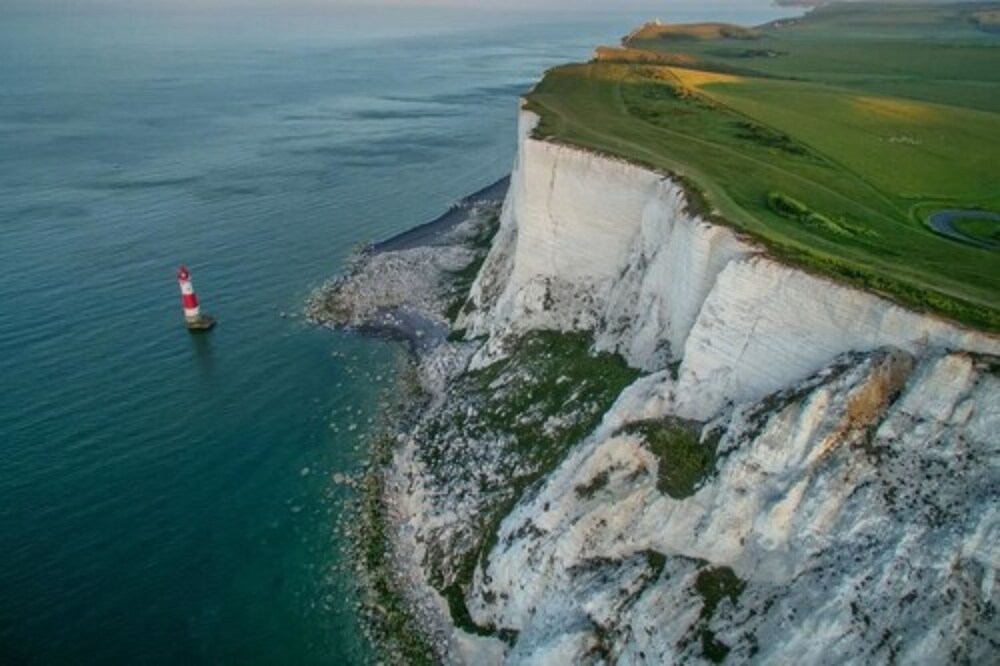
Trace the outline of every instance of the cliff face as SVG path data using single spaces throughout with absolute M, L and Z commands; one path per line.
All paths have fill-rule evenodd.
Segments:
M 655 454 L 646 438 L 619 428 L 643 409 L 642 385 L 626 393 L 593 436 L 577 449 L 534 498 L 520 505 L 503 524 L 496 548 L 477 578 L 469 603 L 476 621 L 521 631 L 513 662 L 544 657 L 552 663 L 576 663 L 598 650 L 626 662 L 692 663 L 707 658 L 706 640 L 726 646 L 737 663 L 755 658 L 764 663 L 981 662 L 997 648 L 996 542 L 1000 532 L 996 492 L 1000 382 L 987 361 L 965 354 L 934 355 L 918 362 L 902 351 L 884 351 L 847 357 L 775 399 L 735 407 L 709 426 L 718 438 L 716 468 L 692 495 L 678 499 L 663 491 L 656 479 L 673 460 Z M 734 581 L 714 608 L 698 584 L 719 571 L 730 571 Z
M 900 308 L 884 299 L 813 276 L 768 259 L 764 252 L 726 228 L 706 222 L 687 211 L 684 191 L 678 184 L 651 171 L 577 149 L 531 139 L 536 116 L 522 111 L 519 154 L 501 221 L 501 231 L 471 294 L 476 310 L 463 322 L 473 334 L 489 336 L 490 342 L 475 361 L 482 365 L 503 354 L 503 339 L 533 329 L 594 331 L 598 349 L 619 351 L 634 366 L 652 371 L 680 361 L 679 381 L 663 388 L 663 396 L 679 416 L 703 419 L 715 413 L 723 404 L 756 399 L 811 375 L 842 353 L 891 346 L 917 353 L 936 347 L 997 354 L 1000 349 L 998 339 Z
M 981 661 L 1000 648 L 999 594 L 994 583 L 1000 560 L 1000 386 L 997 339 L 903 309 L 885 300 L 782 265 L 730 230 L 688 213 L 682 188 L 666 177 L 618 161 L 530 138 L 534 117 L 522 115 L 520 151 L 498 234 L 458 325 L 487 340 L 472 358 L 471 368 L 484 368 L 507 354 L 515 339 L 532 330 L 589 331 L 598 350 L 615 351 L 648 374 L 626 389 L 599 427 L 575 447 L 563 463 L 504 518 L 495 545 L 478 567 L 466 604 L 475 623 L 520 632 L 506 659 L 516 663 L 640 662 L 667 663 L 734 658 L 782 663 Z M 692 459 L 700 461 L 694 484 L 677 483 Z

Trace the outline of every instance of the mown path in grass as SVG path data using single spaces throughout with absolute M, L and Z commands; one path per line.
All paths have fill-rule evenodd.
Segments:
M 791 170 L 754 157 L 718 142 L 664 128 L 637 117 L 629 112 L 623 96 L 621 82 L 614 85 L 616 103 L 621 113 L 657 131 L 700 144 L 713 147 L 737 159 L 751 163 L 763 169 L 779 172 L 793 180 L 823 190 L 836 199 L 862 206 L 866 211 L 891 223 L 898 223 L 893 218 L 864 205 L 836 190 L 816 180 L 805 177 Z M 898 206 L 876 188 L 853 171 L 846 168 L 818 150 L 817 152 L 824 159 L 850 176 L 859 185 L 869 190 L 890 207 L 902 213 Z M 731 114 L 759 123 L 759 121 L 743 114 L 713 97 L 713 100 Z M 613 140 L 612 135 L 604 134 L 605 139 Z M 638 144 L 627 142 L 634 147 L 638 148 Z
M 628 110 L 623 96 L 621 83 L 613 85 L 613 95 L 616 106 L 621 114 L 636 122 L 647 126 L 652 131 L 678 139 L 710 147 L 725 153 L 739 160 L 748 162 L 762 169 L 779 172 L 791 179 L 823 190 L 834 198 L 857 205 L 856 201 L 821 183 L 789 170 L 745 154 L 719 143 L 659 126 L 634 116 Z M 641 144 L 588 125 L 573 122 L 566 114 L 550 104 L 546 104 L 547 109 L 557 114 L 563 127 L 570 125 L 583 134 L 593 137 L 610 146 L 620 146 L 629 148 L 636 154 L 645 156 L 651 164 L 664 162 L 664 155 Z M 897 223 L 894 219 L 870 208 L 865 207 L 866 210 L 888 222 Z M 739 205 L 721 191 L 714 191 L 715 195 L 726 200 L 733 208 Z M 893 204 L 886 199 L 887 203 L 895 208 Z
M 1000 230 L 1000 214 L 983 211 L 955 210 L 942 210 L 931 215 L 928 219 L 929 226 L 938 234 L 960 242 L 982 248 L 995 250 L 1000 249 L 1000 242 L 992 241 L 967 234 L 956 227 L 956 223 L 965 220 L 977 220 L 993 221 Z

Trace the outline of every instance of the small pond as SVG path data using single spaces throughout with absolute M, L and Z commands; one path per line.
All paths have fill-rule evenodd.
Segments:
M 996 213 L 987 211 L 954 209 L 956 210 L 941 210 L 934 213 L 928 218 L 928 224 L 936 233 L 960 242 L 978 247 L 995 250 L 1000 249 L 1000 213 Z M 975 221 L 977 232 L 970 232 L 967 225 Z M 978 231 L 992 224 L 996 229 L 984 232 Z

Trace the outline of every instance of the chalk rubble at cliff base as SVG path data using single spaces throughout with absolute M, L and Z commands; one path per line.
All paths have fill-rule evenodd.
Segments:
M 393 461 L 384 473 L 406 593 L 442 658 L 455 663 L 696 663 L 710 661 L 781 663 L 985 662 L 1000 649 L 996 572 L 1000 561 L 1000 341 L 778 263 L 750 241 L 689 211 L 683 189 L 669 178 L 622 162 L 531 138 L 535 117 L 523 113 L 518 157 L 495 238 L 450 334 L 419 350 L 419 380 L 430 398 L 419 417 L 398 434 Z M 335 324 L 365 327 L 390 308 L 412 307 L 444 327 L 448 274 L 481 256 L 462 246 L 409 250 L 413 254 L 368 259 L 325 293 Z M 572 340 L 591 339 L 598 382 L 577 374 L 569 388 L 551 363 L 577 363 Z M 517 443 L 534 432 L 552 455 L 543 461 Z M 543 386 L 558 396 L 558 404 L 535 410 L 525 398 L 541 403 Z M 617 354 L 637 372 L 620 375 L 610 355 Z M 506 403 L 528 406 L 498 422 Z M 614 395 L 593 393 L 604 377 Z
M 454 276 L 482 261 L 485 249 L 478 246 L 484 235 L 491 235 L 493 222 L 497 215 L 498 202 L 481 201 L 466 205 L 468 212 L 464 220 L 442 234 L 432 244 L 384 252 L 374 251 L 371 247 L 359 249 L 348 261 L 348 267 L 343 275 L 316 289 L 306 305 L 306 316 L 312 322 L 334 327 L 361 329 L 394 335 L 415 341 L 428 335 L 437 337 L 424 347 L 431 347 L 440 341 L 442 330 L 446 335 L 451 324 L 445 311 L 456 297 Z

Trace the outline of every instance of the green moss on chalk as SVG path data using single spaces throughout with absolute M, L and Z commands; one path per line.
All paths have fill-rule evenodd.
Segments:
M 657 489 L 676 500 L 691 496 L 714 469 L 716 441 L 709 438 L 700 442 L 700 424 L 671 418 L 662 420 L 641 422 L 628 426 L 624 432 L 640 436 L 647 447 L 658 459 Z

